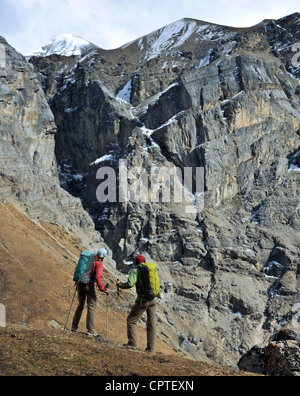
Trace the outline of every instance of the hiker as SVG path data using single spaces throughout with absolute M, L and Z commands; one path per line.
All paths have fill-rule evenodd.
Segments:
M 72 332 L 77 332 L 78 330 L 80 320 L 85 306 L 85 302 L 87 301 L 87 313 L 86 322 L 87 332 L 87 336 L 92 337 L 98 336 L 98 334 L 95 330 L 95 317 L 97 301 L 96 286 L 98 286 L 100 292 L 104 293 L 109 294 L 109 290 L 105 288 L 102 281 L 103 267 L 103 261 L 108 253 L 106 249 L 102 248 L 96 254 L 94 263 L 92 269 L 89 274 L 88 278 L 91 279 L 86 283 L 78 282 L 77 285 L 79 304 L 74 316 L 72 324 Z
M 135 260 L 135 266 L 137 267 L 132 270 L 126 283 L 122 283 L 118 280 L 116 284 L 119 289 L 128 289 L 136 286 L 137 295 L 137 299 L 127 319 L 127 328 L 128 344 L 124 344 L 123 346 L 131 349 L 137 349 L 136 325 L 138 321 L 145 312 L 147 313 L 147 346 L 146 351 L 150 352 L 154 352 L 156 343 L 156 318 L 157 296 L 150 298 L 145 297 L 144 281 L 140 270 L 146 262 L 145 257 L 138 255 Z M 154 264 L 150 264 L 157 270 Z

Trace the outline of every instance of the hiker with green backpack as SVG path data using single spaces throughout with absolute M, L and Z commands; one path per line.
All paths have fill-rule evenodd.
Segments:
M 154 352 L 156 343 L 156 320 L 157 299 L 160 289 L 160 285 L 158 273 L 156 266 L 152 263 L 146 263 L 146 259 L 141 254 L 135 258 L 135 268 L 132 270 L 126 283 L 117 282 L 117 287 L 121 289 L 129 289 L 136 286 L 137 298 L 135 303 L 127 319 L 127 328 L 128 344 L 124 344 L 123 346 L 133 349 L 137 349 L 136 325 L 138 321 L 145 312 L 147 313 L 147 346 L 146 351 L 150 352 Z
M 95 330 L 95 317 L 97 301 L 96 288 L 97 285 L 101 293 L 109 294 L 109 290 L 103 284 L 102 278 L 103 270 L 103 261 L 106 257 L 108 253 L 106 249 L 102 248 L 96 254 L 89 251 L 84 251 L 81 255 L 74 274 L 74 281 L 76 284 L 78 294 L 79 304 L 74 316 L 72 324 L 72 332 L 77 332 L 78 330 L 79 324 L 84 308 L 86 301 L 87 303 L 87 315 L 86 319 L 87 333 L 88 337 L 95 337 L 100 335 Z

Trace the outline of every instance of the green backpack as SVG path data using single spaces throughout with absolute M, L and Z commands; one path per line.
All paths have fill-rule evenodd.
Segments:
M 143 265 L 137 268 L 140 272 L 142 278 L 143 284 L 143 288 L 144 288 L 142 297 L 144 297 L 148 300 L 152 300 L 157 297 L 159 296 L 160 288 L 160 282 L 157 268 L 155 264 L 151 263 L 144 263 L 146 264 L 141 264 Z

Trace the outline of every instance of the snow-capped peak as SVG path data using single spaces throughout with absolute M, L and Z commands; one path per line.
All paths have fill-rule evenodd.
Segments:
M 74 55 L 77 56 L 82 54 L 86 49 L 96 48 L 95 45 L 79 36 L 70 34 L 62 34 L 57 37 L 41 47 L 27 55 L 27 57 L 38 56 L 49 56 L 55 54 L 59 55 L 70 56 Z

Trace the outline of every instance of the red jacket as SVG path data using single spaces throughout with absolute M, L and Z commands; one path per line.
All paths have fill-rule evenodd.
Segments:
M 98 285 L 99 289 L 101 292 L 105 292 L 105 288 L 102 281 L 102 277 L 104 266 L 103 268 L 103 263 L 100 257 L 96 256 L 96 260 L 95 260 L 93 268 L 89 276 L 89 278 L 92 280 L 88 283 L 93 284 L 93 282 L 95 286 Z

